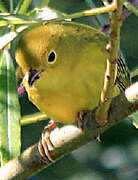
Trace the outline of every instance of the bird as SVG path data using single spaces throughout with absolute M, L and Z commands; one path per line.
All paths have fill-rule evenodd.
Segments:
M 109 51 L 105 48 L 109 40 L 108 36 L 99 30 L 87 25 L 74 22 L 61 21 L 63 22 L 53 22 L 27 30 L 20 39 L 15 53 L 15 57 L 17 62 L 24 74 L 23 83 L 22 83 L 26 90 L 30 101 L 42 112 L 46 114 L 57 122 L 68 124 L 76 122 L 78 113 L 84 110 L 91 110 L 99 104 L 100 96 L 103 85 L 106 66 L 106 61 L 109 57 Z M 130 74 L 123 58 L 120 56 L 117 62 L 117 69 L 113 92 L 114 96 L 123 91 L 130 85 Z

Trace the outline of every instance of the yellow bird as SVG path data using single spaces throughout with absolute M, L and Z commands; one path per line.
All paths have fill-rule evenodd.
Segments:
M 89 26 L 71 22 L 59 22 L 57 23 L 49 23 L 43 26 L 37 27 L 25 33 L 20 40 L 15 55 L 16 59 L 24 74 L 23 84 L 28 94 L 29 98 L 39 109 L 57 122 L 70 123 L 76 122 L 78 113 L 84 110 L 90 110 L 97 106 L 100 98 L 100 94 L 103 86 L 104 75 L 106 66 L 106 61 L 110 53 L 105 49 L 108 42 L 108 37 L 103 33 Z M 118 65 L 114 91 L 118 89 L 123 90 L 130 84 L 130 80 L 126 65 L 122 59 L 118 59 Z

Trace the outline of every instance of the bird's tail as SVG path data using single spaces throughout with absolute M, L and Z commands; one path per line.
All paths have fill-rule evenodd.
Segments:
M 125 91 L 125 89 L 131 85 L 131 78 L 130 73 L 124 59 L 123 55 L 121 54 L 122 55 L 118 58 L 117 69 L 117 73 L 116 82 L 121 92 Z

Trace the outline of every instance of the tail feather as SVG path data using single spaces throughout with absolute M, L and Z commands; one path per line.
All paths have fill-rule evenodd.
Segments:
M 124 59 L 123 60 L 123 55 L 122 57 L 118 58 L 117 68 L 117 72 L 116 83 L 118 86 L 121 92 L 125 91 L 125 89 L 131 85 L 131 80 L 130 73 Z

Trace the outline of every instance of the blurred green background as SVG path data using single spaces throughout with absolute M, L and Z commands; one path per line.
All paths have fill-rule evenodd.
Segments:
M 101 142 L 92 142 L 86 145 L 71 153 L 51 166 L 41 172 L 30 179 L 31 180 L 70 180 L 134 180 L 138 180 L 138 130 L 130 123 L 130 119 L 128 119 L 112 128 L 106 132 L 101 136 Z M 123 52 L 130 70 L 133 70 L 138 64 L 138 17 L 132 14 L 125 19 L 121 31 L 121 48 Z M 49 0 L 49 2 L 46 0 L 34 0 L 30 8 L 31 9 L 35 8 L 33 7 L 41 8 L 46 6 L 47 2 L 49 7 L 65 13 L 71 13 L 80 11 L 88 9 L 97 5 L 102 4 L 100 0 L 61 0 Z M 47 122 L 40 122 L 40 123 L 29 125 L 22 128 L 22 143 L 23 141 L 22 151 L 39 140 L 41 132 L 43 128 Z M 100 15 L 91 17 L 84 17 L 80 19 L 74 20 L 79 22 L 84 23 L 100 28 L 100 24 L 104 25 L 108 23 L 108 17 L 105 13 L 104 15 Z M 36 112 L 37 110 L 29 101 L 26 95 L 20 97 L 21 111 L 22 115 L 30 114 Z M 6 0 L 3 2 L 7 2 Z

